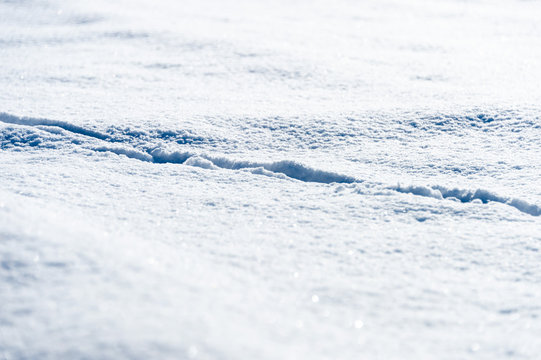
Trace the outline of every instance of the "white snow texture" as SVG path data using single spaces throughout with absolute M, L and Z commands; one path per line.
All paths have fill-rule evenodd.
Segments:
M 540 359 L 541 348 L 541 2 L 536 0 L 366 0 L 156 0 L 0 0 L 0 360 L 56 359 Z

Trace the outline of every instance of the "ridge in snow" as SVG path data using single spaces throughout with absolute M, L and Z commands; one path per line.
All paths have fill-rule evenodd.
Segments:
M 396 186 L 390 188 L 394 190 L 403 193 L 407 193 L 420 196 L 431 197 L 437 199 L 446 199 L 458 201 L 464 203 L 468 203 L 477 200 L 485 204 L 489 202 L 497 202 L 511 206 L 522 212 L 535 216 L 541 216 L 541 207 L 534 204 L 531 204 L 524 200 L 516 198 L 501 196 L 494 193 L 488 190 L 482 189 L 473 190 L 453 188 L 452 189 L 437 185 L 435 186 L 429 186 L 415 185 L 403 186 L 399 184 Z
M 25 126 L 61 128 L 69 132 L 92 138 L 100 141 L 106 145 L 95 146 L 90 149 L 99 152 L 109 152 L 146 162 L 161 164 L 165 163 L 182 164 L 212 170 L 221 169 L 249 171 L 254 174 L 276 177 L 283 179 L 289 178 L 305 182 L 311 182 L 328 184 L 333 183 L 359 183 L 365 181 L 351 176 L 313 168 L 298 162 L 290 160 L 283 160 L 271 162 L 256 162 L 244 160 L 233 160 L 225 157 L 169 150 L 152 143 L 152 138 L 144 147 L 149 150 L 139 150 L 130 144 L 130 137 L 127 133 L 122 144 L 108 135 L 100 132 L 71 124 L 67 122 L 38 118 L 20 117 L 0 112 L 0 122 Z M 489 202 L 496 202 L 511 206 L 524 213 L 534 216 L 541 216 L 541 207 L 518 198 L 507 197 L 498 195 L 488 190 L 481 189 L 471 190 L 467 189 L 449 188 L 440 185 L 430 186 L 409 185 L 405 187 L 399 184 L 387 188 L 398 192 L 439 199 L 446 199 L 455 200 L 465 203 L 472 202 L 476 200 L 485 204 Z M 30 136 L 31 144 L 40 144 L 40 139 L 35 136 Z

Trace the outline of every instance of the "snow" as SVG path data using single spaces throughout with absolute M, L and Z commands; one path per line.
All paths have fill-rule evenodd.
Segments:
M 442 186 L 437 186 L 433 187 L 427 186 L 410 185 L 404 187 L 399 185 L 396 187 L 390 187 L 399 192 L 435 198 L 438 199 L 450 199 L 463 202 L 473 202 L 477 201 L 485 204 L 489 202 L 497 202 L 509 205 L 514 207 L 520 211 L 535 216 L 541 216 L 541 208 L 534 204 L 530 204 L 523 200 L 515 198 L 509 198 L 503 197 L 483 189 L 478 189 L 474 191 L 454 188 L 455 189 L 449 189 Z
M 0 0 L 0 273 L 0 359 L 72 358 L 77 359 L 361 359 L 537 359 L 541 350 L 541 202 L 540 107 L 541 3 L 536 1 L 322 1 L 142 1 Z

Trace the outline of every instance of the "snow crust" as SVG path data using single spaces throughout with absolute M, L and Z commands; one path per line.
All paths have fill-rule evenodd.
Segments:
M 541 351 L 541 153 L 540 62 L 541 52 L 540 1 L 323 1 L 173 0 L 0 1 L 0 359 L 537 359 Z

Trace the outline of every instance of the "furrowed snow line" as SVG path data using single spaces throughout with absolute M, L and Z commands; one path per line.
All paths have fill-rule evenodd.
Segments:
M 541 207 L 534 204 L 531 204 L 521 199 L 501 196 L 484 189 L 478 189 L 474 190 L 453 188 L 451 189 L 441 186 L 418 186 L 414 185 L 404 186 L 399 185 L 388 188 L 403 193 L 407 193 L 420 196 L 431 197 L 437 199 L 445 199 L 457 201 L 464 203 L 469 203 L 477 200 L 485 204 L 489 202 L 497 202 L 511 206 L 522 212 L 535 216 L 541 216 Z
M 91 149 L 102 153 L 106 151 L 143 161 L 155 163 L 168 163 L 183 164 L 211 169 L 218 168 L 233 170 L 252 169 L 260 169 L 264 171 L 251 171 L 252 173 L 265 175 L 265 171 L 276 174 L 281 174 L 286 177 L 306 182 L 329 183 L 352 183 L 361 181 L 352 177 L 332 172 L 315 169 L 296 162 L 288 160 L 266 163 L 262 162 L 238 161 L 223 158 L 178 151 L 168 152 L 156 146 L 149 145 L 145 147 L 153 149 L 146 152 L 138 150 L 132 147 L 103 145 Z M 38 118 L 20 117 L 0 112 L 0 121 L 12 124 L 30 126 L 44 126 L 59 127 L 67 131 L 112 143 L 117 142 L 108 135 L 100 132 L 73 125 L 66 122 Z M 195 162 L 194 157 L 200 158 Z M 187 164 L 188 159 L 192 159 Z
M 101 140 L 112 140 L 110 136 L 102 133 L 71 124 L 66 122 L 47 119 L 37 118 L 23 117 L 19 117 L 4 113 L 0 113 L 0 120 L 1 122 L 19 125 L 34 126 L 47 126 L 58 127 L 70 132 L 94 138 Z
M 122 146 L 118 144 L 119 141 L 104 133 L 71 124 L 66 122 L 39 118 L 20 117 L 0 112 L 0 122 L 11 124 L 29 126 L 44 126 L 57 127 L 70 132 L 106 142 L 109 144 L 89 148 L 98 152 L 109 152 L 145 162 L 160 164 L 168 163 L 188 165 L 212 170 L 223 169 L 247 171 L 257 175 L 262 175 L 286 179 L 293 179 L 305 182 L 326 183 L 360 183 L 365 181 L 353 177 L 333 172 L 315 169 L 294 161 L 286 160 L 271 162 L 256 162 L 231 159 L 187 152 L 171 151 L 164 150 L 160 147 L 147 144 L 146 151 L 138 150 L 131 146 Z M 467 189 L 449 188 L 437 185 L 433 186 L 421 186 L 415 185 L 403 186 L 399 184 L 395 186 L 387 186 L 388 189 L 401 193 L 433 198 L 441 200 L 445 199 L 469 203 L 477 200 L 484 204 L 491 202 L 498 202 L 512 207 L 524 213 L 534 216 L 541 216 L 541 207 L 521 199 L 501 196 L 487 190 L 481 189 L 471 190 Z
M 197 154 L 186 152 L 168 152 L 160 148 L 155 148 L 147 153 L 133 149 L 128 149 L 120 147 L 112 147 L 101 146 L 92 149 L 101 152 L 106 151 L 143 161 L 161 164 L 165 163 L 182 164 L 209 169 L 216 169 L 241 170 L 247 169 L 254 170 L 261 169 L 271 173 L 284 175 L 285 177 L 294 179 L 305 182 L 330 183 L 346 183 L 363 182 L 352 177 L 332 172 L 315 169 L 304 165 L 294 161 L 286 160 L 268 163 L 262 162 L 238 161 L 220 157 L 214 157 L 202 154 Z M 259 172 L 250 171 L 255 174 Z

